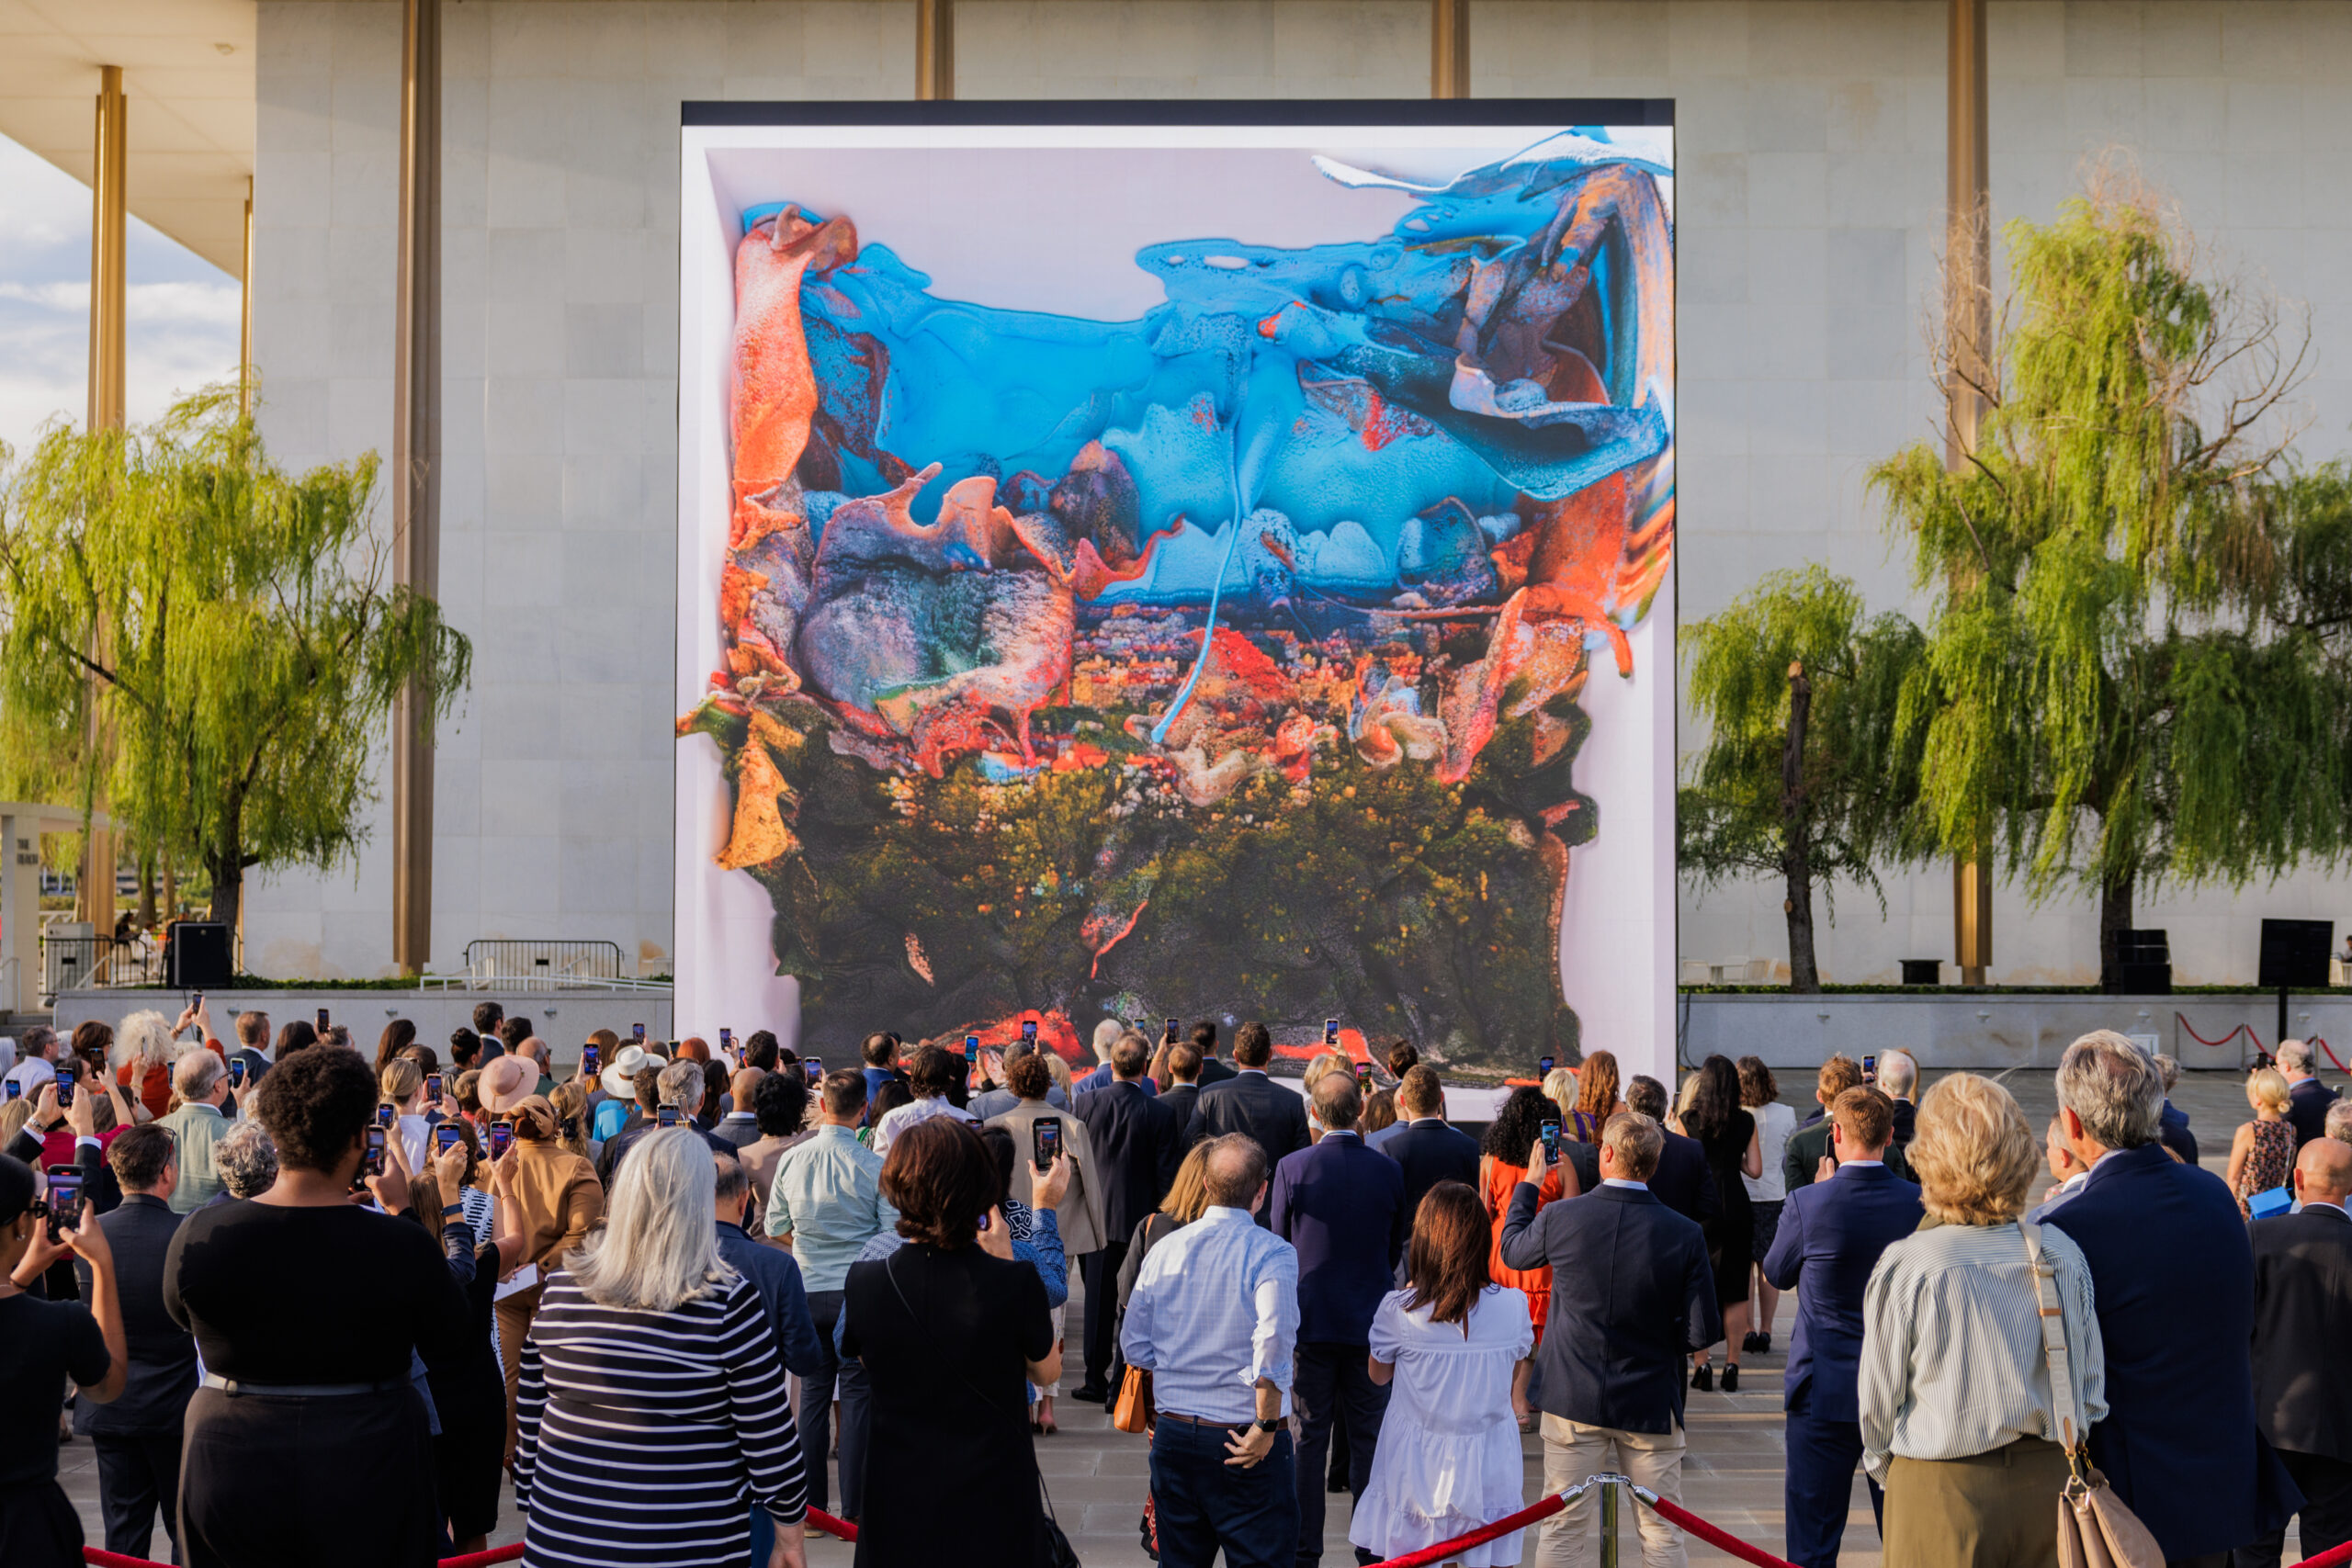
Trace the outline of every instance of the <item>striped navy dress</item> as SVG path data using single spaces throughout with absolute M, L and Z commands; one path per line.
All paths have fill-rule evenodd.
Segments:
M 755 1287 L 742 1277 L 668 1314 L 601 1307 L 585 1296 L 567 1270 L 551 1275 L 521 1357 L 514 1494 L 526 1517 L 525 1563 L 539 1568 L 621 1564 L 741 1566 L 750 1552 L 746 1498 L 786 1524 L 799 1521 L 806 1508 L 801 1450 L 787 1400 L 785 1370 Z

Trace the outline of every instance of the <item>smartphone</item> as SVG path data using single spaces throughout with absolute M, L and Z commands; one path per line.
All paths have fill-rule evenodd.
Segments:
M 1368 1096 L 1374 1091 L 1374 1076 L 1372 1066 L 1367 1063 L 1356 1064 L 1355 1074 L 1360 1095 Z
M 379 1104 L 376 1112 L 376 1125 L 380 1128 L 390 1128 L 394 1123 L 398 1116 L 397 1107 L 388 1103 Z
M 592 1043 L 582 1046 L 582 1071 L 584 1076 L 594 1076 L 600 1071 L 601 1058 L 600 1048 Z
M 446 1122 L 435 1126 L 435 1140 L 436 1152 L 444 1153 L 462 1143 L 462 1131 L 455 1122 Z
M 1171 1016 L 1165 1021 L 1165 1043 L 1173 1045 L 1179 1040 L 1180 1020 Z
M 1545 1121 L 1540 1124 L 1540 1135 L 1544 1146 L 1546 1166 L 1551 1166 L 1558 1164 L 1561 1124 L 1556 1121 Z
M 1336 1019 L 1326 1019 L 1324 1041 L 1327 1049 L 1338 1047 L 1339 1043 L 1340 1021 Z
M 385 1174 L 386 1163 L 387 1132 L 381 1125 L 368 1129 L 361 1172 L 362 1177 L 380 1177 Z
M 1035 1020 L 1026 1020 L 1022 1022 L 1020 1030 L 1021 1039 L 1025 1045 L 1035 1047 L 1038 1038 L 1038 1025 Z
M 63 1232 L 79 1225 L 83 1194 L 83 1178 L 78 1171 L 54 1170 L 48 1175 L 46 1198 L 49 1210 L 49 1232 L 51 1242 L 61 1239 Z
M 1875 1082 L 1877 1056 L 1875 1054 L 1863 1055 L 1861 1066 L 1863 1079 L 1866 1084 Z
M 811 1055 L 803 1057 L 801 1061 L 805 1080 L 812 1087 L 821 1084 L 824 1071 L 820 1058 Z
M 722 1051 L 731 1053 L 734 1043 L 731 1029 L 723 1026 L 719 1031 L 719 1043 Z
M 74 1102 L 75 1089 L 74 1080 L 68 1074 L 60 1073 L 55 1079 L 56 1103 L 61 1109 L 70 1107 Z
M 5 1085 L 5 1100 L 14 1100 L 22 1095 L 24 1085 L 20 1082 L 10 1078 Z
M 1062 1122 L 1058 1117 L 1041 1117 L 1033 1122 L 1033 1162 L 1041 1169 L 1050 1168 L 1061 1149 Z
M 323 1037 L 329 1031 L 331 1026 L 330 1018 L 330 1009 L 322 1007 L 316 1010 L 315 1020 L 315 1028 L 318 1034 Z
M 228 1067 L 228 1077 L 232 1088 L 242 1088 L 244 1084 L 246 1073 L 246 1065 L 241 1058 L 231 1062 Z
M 976 1034 L 967 1034 L 964 1043 L 964 1054 L 967 1065 L 977 1063 L 981 1038 Z
M 202 1010 L 204 1003 L 204 993 L 200 990 L 193 991 L 190 1004 L 191 1010 Z
M 513 1127 L 508 1122 L 501 1121 L 492 1123 L 490 1129 L 488 1146 L 491 1157 L 494 1160 L 505 1154 L 511 1146 L 513 1140 Z
M 1549 1055 L 1539 1057 L 1539 1079 L 1547 1078 L 1555 1069 L 1555 1058 Z
M 633 1042 L 641 1047 L 646 1038 L 646 1029 L 644 1024 L 640 1022 L 633 1025 Z
M 673 1128 L 678 1126 L 681 1122 L 680 1107 L 673 1105 L 662 1105 L 656 1110 L 656 1126 L 662 1128 Z

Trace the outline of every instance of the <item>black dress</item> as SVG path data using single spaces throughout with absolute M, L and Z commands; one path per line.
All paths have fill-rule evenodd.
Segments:
M 92 1313 L 79 1303 L 54 1303 L 22 1292 L 0 1299 L 0 1562 L 10 1568 L 80 1568 L 85 1538 L 78 1516 L 58 1483 L 59 1452 L 58 1420 L 69 1375 L 76 1383 L 94 1385 L 104 1382 L 112 1359 Z
M 871 1431 L 856 1557 L 857 1567 L 938 1562 L 967 1568 L 1033 1568 L 1045 1559 L 1040 1482 L 1026 1412 L 1025 1362 L 1044 1359 L 1054 1341 L 1043 1282 L 1031 1265 L 992 1258 L 976 1245 L 951 1251 L 910 1242 L 883 1259 L 852 1265 L 845 1286 L 842 1349 L 863 1361 L 871 1387 Z
M 1757 1130 L 1754 1116 L 1747 1109 L 1735 1110 L 1715 1134 L 1698 1138 L 1722 1199 L 1717 1215 L 1703 1226 L 1719 1307 L 1746 1302 L 1749 1299 L 1753 1241 L 1752 1202 L 1742 1177 L 1742 1165 Z
M 492 1339 L 493 1304 L 501 1256 L 495 1244 L 478 1248 L 471 1282 L 465 1287 L 471 1337 L 467 1353 L 455 1367 L 428 1371 L 428 1382 L 443 1431 L 432 1439 L 440 1507 L 456 1540 L 487 1535 L 495 1527 L 503 1472 L 505 1425 L 503 1371 Z M 470 1240 L 471 1232 L 459 1224 L 455 1228 Z
M 181 1472 L 181 1547 L 189 1568 L 245 1568 L 259 1563 L 332 1562 L 342 1568 L 430 1568 L 440 1533 L 425 1405 L 410 1381 L 412 1351 L 424 1357 L 428 1374 L 465 1364 L 471 1347 L 467 1305 L 447 1261 L 421 1224 L 353 1206 L 288 1207 L 242 1200 L 194 1212 L 175 1236 L 164 1272 L 166 1310 L 194 1334 L 208 1373 L 250 1385 L 369 1386 L 370 1392 L 296 1396 L 198 1388 L 187 1411 Z

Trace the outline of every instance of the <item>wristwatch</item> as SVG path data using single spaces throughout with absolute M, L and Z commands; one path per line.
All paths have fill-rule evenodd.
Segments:
M 1257 1430 L 1270 1434 L 1278 1432 L 1284 1423 L 1279 1419 L 1258 1419 L 1252 1423 Z

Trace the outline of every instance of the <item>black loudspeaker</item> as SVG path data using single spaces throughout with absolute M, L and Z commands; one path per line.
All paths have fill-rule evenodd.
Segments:
M 230 926 L 222 922 L 182 921 L 171 922 L 166 934 L 166 985 L 186 990 L 227 987 L 233 979 L 232 939 Z
M 2261 921 L 2258 985 L 2267 989 L 2313 990 L 2326 989 L 2330 983 L 2329 960 L 2334 939 L 2332 921 L 2266 919 Z
M 2170 995 L 2172 986 L 2167 931 L 2161 929 L 2137 929 L 2120 932 L 2115 961 L 2102 968 L 2102 991 L 2112 994 Z

